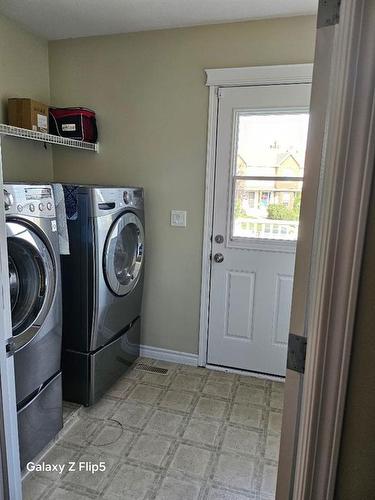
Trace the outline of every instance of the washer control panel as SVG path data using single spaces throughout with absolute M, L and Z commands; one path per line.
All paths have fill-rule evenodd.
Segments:
M 13 184 L 4 184 L 4 206 L 6 215 L 21 215 L 33 217 L 53 218 L 56 217 L 52 186 L 48 185 L 35 185 Z

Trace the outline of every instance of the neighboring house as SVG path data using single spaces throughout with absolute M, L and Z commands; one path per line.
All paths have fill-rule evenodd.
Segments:
M 263 165 L 255 166 L 248 166 L 242 158 L 238 155 L 237 162 L 237 169 L 238 175 L 251 176 L 269 176 L 271 181 L 243 180 L 237 189 L 238 197 L 236 198 L 241 200 L 241 207 L 248 216 L 257 217 L 268 217 L 267 207 L 271 204 L 279 204 L 293 209 L 296 194 L 301 192 L 301 182 L 291 181 L 278 181 L 274 177 L 303 177 L 303 171 L 298 160 L 292 153 L 287 152 L 270 155 L 271 165 L 264 161 Z
M 298 208 L 297 213 L 293 212 L 299 202 L 302 185 L 301 181 L 289 180 L 277 180 L 283 177 L 303 177 L 303 158 L 299 159 L 298 154 L 289 152 L 281 152 L 275 147 L 266 152 L 262 152 L 259 158 L 252 157 L 252 165 L 248 165 L 240 155 L 237 156 L 237 176 L 256 177 L 269 177 L 270 180 L 251 179 L 237 180 L 236 189 L 236 195 L 235 216 L 238 235 L 245 236 L 244 232 L 248 232 L 247 236 L 268 237 L 296 238 L 298 229 Z M 279 214 L 285 213 L 285 215 L 272 216 L 269 205 L 284 207 L 288 210 L 279 210 Z M 288 227 L 280 224 L 285 221 L 289 221 Z

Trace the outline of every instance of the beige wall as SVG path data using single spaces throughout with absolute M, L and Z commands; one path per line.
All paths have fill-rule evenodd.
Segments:
M 208 95 L 204 86 L 203 67 L 216 67 L 311 62 L 313 57 L 315 20 L 311 18 L 288 19 L 145 33 L 59 42 L 50 44 L 50 60 L 53 101 L 58 105 L 81 104 L 91 106 L 98 111 L 101 136 L 101 153 L 97 156 L 84 152 L 55 150 L 55 177 L 61 180 L 109 183 L 137 183 L 145 186 L 147 199 L 148 266 L 146 281 L 144 343 L 197 353 L 201 242 L 202 238 L 205 150 Z M 375 489 L 373 467 L 375 460 L 375 408 L 373 394 L 375 383 L 374 359 L 375 289 L 375 190 L 374 186 L 368 227 L 353 348 L 347 404 L 335 497 L 339 500 L 358 498 L 372 498 Z M 6 121 L 6 100 L 12 96 L 27 96 L 47 102 L 49 98 L 48 51 L 46 42 L 26 32 L 15 24 L 0 16 L 0 121 Z M 51 154 L 37 144 L 5 139 L 5 178 L 17 180 L 47 180 L 52 178 Z M 167 224 L 171 207 L 188 209 L 188 229 L 173 229 Z
M 49 102 L 49 83 L 48 46 L 47 42 L 27 32 L 18 25 L 0 15 L 0 122 L 7 122 L 7 98 L 12 97 L 29 97 L 47 103 Z M 10 180 L 25 181 L 35 181 L 52 180 L 53 176 L 52 155 L 50 149 L 45 150 L 43 145 L 5 137 L 3 146 L 4 150 L 4 181 Z
M 141 185 L 145 187 L 146 203 L 147 262 L 144 301 L 144 318 L 143 343 L 197 354 L 201 256 L 203 218 L 208 90 L 204 84 L 204 68 L 303 63 L 313 61 L 315 20 L 312 16 L 282 19 L 79 39 L 52 42 L 49 46 L 51 91 L 52 102 L 56 105 L 83 105 L 97 110 L 100 136 L 100 153 L 96 155 L 85 152 L 54 150 L 55 180 L 66 181 Z M 172 208 L 187 210 L 187 229 L 173 228 L 169 225 L 169 213 Z
M 375 397 L 374 393 L 375 383 L 375 371 L 374 367 L 375 353 L 375 192 L 375 182 L 372 191 L 371 202 L 367 228 L 364 256 L 362 267 L 353 343 L 349 382 L 339 463 L 335 496 L 336 500 L 372 499 L 375 495 Z

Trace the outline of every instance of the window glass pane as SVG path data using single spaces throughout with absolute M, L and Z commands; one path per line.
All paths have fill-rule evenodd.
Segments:
M 13 335 L 18 335 L 24 331 L 32 325 L 41 311 L 45 298 L 46 281 L 45 270 L 42 261 L 34 247 L 25 241 L 10 237 L 7 241 L 8 245 L 8 260 L 11 302 L 12 322 Z
M 133 278 L 135 268 L 138 249 L 138 236 L 139 232 L 137 226 L 134 224 L 130 223 L 126 224 L 117 238 L 114 253 L 114 269 L 117 280 L 119 281 L 121 285 L 128 285 Z
M 265 115 L 245 113 L 240 113 L 238 123 L 238 133 L 236 159 L 236 176 L 303 177 L 305 152 L 309 117 L 309 113 L 281 114 L 269 114 Z
M 297 240 L 302 185 L 302 181 L 287 181 L 275 179 L 273 180 L 253 180 L 237 179 L 235 185 L 234 208 L 233 218 L 232 237 L 260 238 L 284 240 Z
M 256 192 L 252 191 L 249 191 L 248 194 L 248 198 L 249 208 L 254 208 L 255 206 L 255 200 Z

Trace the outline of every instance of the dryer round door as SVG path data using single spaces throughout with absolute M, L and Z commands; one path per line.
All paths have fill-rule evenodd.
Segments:
M 144 254 L 144 231 L 143 226 L 139 218 L 133 212 L 126 212 L 115 221 L 110 229 L 105 243 L 103 267 L 104 267 L 104 275 L 108 286 L 111 291 L 118 296 L 123 296 L 129 293 L 136 285 L 140 277 L 143 264 Z
M 54 294 L 56 281 L 55 276 L 55 267 L 50 253 L 46 245 L 36 231 L 20 221 L 7 221 L 6 227 L 7 231 L 8 260 L 11 304 L 13 342 L 16 350 L 29 343 L 37 333 L 47 314 L 50 309 Z

